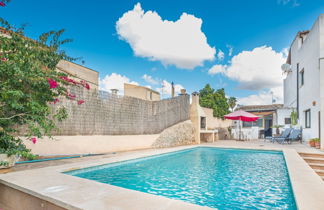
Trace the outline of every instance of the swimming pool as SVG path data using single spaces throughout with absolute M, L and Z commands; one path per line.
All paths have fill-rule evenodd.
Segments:
M 99 166 L 67 172 L 66 174 L 88 179 L 121 187 L 180 200 L 204 206 L 220 209 L 297 209 L 292 191 L 284 158 L 282 152 L 254 150 L 229 149 L 202 147 L 186 150 L 116 163 Z

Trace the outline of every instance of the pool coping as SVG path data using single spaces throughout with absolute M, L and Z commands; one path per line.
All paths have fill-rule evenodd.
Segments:
M 231 148 L 234 149 L 254 149 L 259 150 L 282 151 L 285 158 L 288 172 L 297 206 L 298 210 L 311 210 L 323 209 L 324 205 L 324 199 L 320 196 L 324 195 L 324 183 L 321 179 L 299 155 L 294 149 L 289 149 L 258 147 L 203 145 L 190 145 L 161 149 L 136 151 L 125 154 L 117 154 L 112 157 L 67 164 L 4 174 L 0 174 L 0 183 L 29 194 L 52 203 L 58 206 L 69 209 L 169 209 L 211 209 L 211 208 L 164 197 L 119 187 L 73 176 L 61 173 L 63 172 L 123 161 L 168 153 L 188 149 L 199 147 Z

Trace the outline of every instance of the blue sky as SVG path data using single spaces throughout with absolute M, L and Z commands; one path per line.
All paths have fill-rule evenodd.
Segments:
M 152 87 L 160 91 L 163 83 L 164 87 L 163 91 L 165 98 L 170 91 L 168 86 L 172 80 L 178 90 L 183 87 L 190 93 L 203 88 L 206 83 L 211 84 L 215 89 L 224 87 L 227 95 L 238 97 L 241 104 L 250 104 L 271 103 L 271 91 L 279 103 L 282 99 L 282 89 L 280 64 L 284 62 L 288 47 L 298 31 L 310 29 L 319 14 L 324 12 L 324 2 L 319 0 L 219 0 L 179 1 L 171 0 L 151 1 L 147 0 L 137 1 L 103 1 L 65 0 L 48 1 L 36 0 L 24 1 L 12 0 L 6 7 L 0 8 L 1 17 L 16 25 L 27 23 L 26 35 L 35 38 L 41 33 L 51 30 L 66 29 L 65 37 L 75 40 L 63 47 L 69 55 L 76 57 L 83 57 L 86 66 L 100 72 L 101 86 L 107 90 L 114 87 L 121 88 L 121 83 L 125 81 Z

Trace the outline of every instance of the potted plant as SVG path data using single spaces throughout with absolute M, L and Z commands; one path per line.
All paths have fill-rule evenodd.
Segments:
M 315 138 L 313 139 L 315 146 L 315 148 L 320 149 L 320 139 L 319 138 Z
M 309 141 L 309 145 L 312 147 L 315 147 L 315 143 L 314 139 L 310 139 Z
M 276 128 L 276 136 L 279 136 L 280 134 L 280 128 L 284 126 L 282 125 L 275 125 L 270 128 Z

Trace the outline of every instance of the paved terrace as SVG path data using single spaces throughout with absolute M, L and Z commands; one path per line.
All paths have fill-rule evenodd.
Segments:
M 196 145 L 159 149 L 151 149 L 121 152 L 95 156 L 69 159 L 42 162 L 25 164 L 19 164 L 12 169 L 8 170 L 0 170 L 0 208 L 8 209 L 12 206 L 17 205 L 17 198 L 19 201 L 19 205 L 33 207 L 33 210 L 40 209 L 53 209 L 57 210 L 68 209 L 153 209 L 157 207 L 164 209 L 210 209 L 206 207 L 199 206 L 181 201 L 131 190 L 62 174 L 65 171 L 105 164 L 170 152 L 196 147 Z M 310 147 L 304 144 L 294 143 L 290 145 L 284 145 L 261 141 L 246 141 L 223 140 L 212 143 L 198 145 L 202 146 L 234 148 L 282 150 L 285 156 L 286 161 L 295 197 L 299 210 L 323 210 L 324 202 L 322 198 L 324 191 L 324 183 L 321 179 L 296 152 L 324 154 L 324 152 Z

